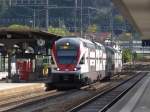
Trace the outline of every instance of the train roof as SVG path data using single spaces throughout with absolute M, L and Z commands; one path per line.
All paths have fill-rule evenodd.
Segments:
M 84 42 L 91 44 L 95 44 L 93 42 L 87 39 L 81 38 L 77 38 L 79 39 L 83 42 Z
M 93 42 L 99 46 L 104 48 L 104 45 L 100 43 L 96 42 Z
M 57 41 L 66 40 L 72 40 L 76 42 L 82 41 L 83 42 L 91 44 L 94 44 L 92 41 L 82 38 L 74 36 L 66 36 L 62 38 Z
M 77 44 L 79 44 L 79 42 L 82 42 L 88 46 L 94 48 L 96 47 L 94 46 L 97 46 L 102 49 L 104 50 L 105 48 L 103 44 L 97 42 L 93 42 L 87 39 L 82 38 L 74 36 L 66 36 L 62 38 L 57 41 L 58 42 L 68 41 L 72 42 L 72 41 Z M 93 46 L 94 47 L 92 47 L 92 46 Z
M 111 51 L 115 53 L 118 52 L 118 54 L 121 50 L 120 49 L 116 49 L 110 46 L 105 46 L 106 49 Z
M 91 44 L 95 44 L 95 43 L 99 46 L 105 46 L 102 44 L 97 42 L 93 42 L 87 39 L 75 36 L 66 36 L 62 38 L 68 38 L 80 40 L 83 42 L 90 43 Z

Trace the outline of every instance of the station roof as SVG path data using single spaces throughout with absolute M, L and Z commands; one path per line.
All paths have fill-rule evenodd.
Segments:
M 53 41 L 58 39 L 62 37 L 57 35 L 56 35 L 42 31 L 38 30 L 34 30 L 22 29 L 13 29 L 3 28 L 1 29 L 0 30 L 0 43 L 2 43 L 6 45 L 7 46 L 12 46 L 14 44 L 21 42 L 28 42 L 38 40 L 38 39 L 51 40 Z
M 150 39 L 150 0 L 113 0 L 114 4 L 119 8 L 121 12 L 124 16 L 124 17 L 128 19 L 131 24 L 140 32 L 142 36 L 142 40 L 149 39 Z

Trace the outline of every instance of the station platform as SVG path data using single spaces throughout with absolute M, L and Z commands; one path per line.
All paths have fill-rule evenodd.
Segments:
M 124 96 L 116 103 L 108 110 L 106 111 L 109 112 L 150 112 L 150 73 L 145 77 L 138 83 Z
M 40 91 L 44 91 L 45 89 L 45 84 L 43 83 L 0 83 L 0 97 L 3 96 L 10 95 L 11 94 L 15 94 L 21 92 L 30 92 L 38 90 Z

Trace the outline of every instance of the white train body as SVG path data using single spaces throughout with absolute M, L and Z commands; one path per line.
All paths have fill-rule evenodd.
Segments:
M 115 51 L 115 70 L 116 74 L 117 72 L 121 72 L 122 68 L 122 53 L 121 49 L 119 45 L 114 45 L 113 47 Z
M 117 48 L 112 47 L 108 46 L 105 46 L 106 50 L 106 54 L 107 58 L 106 59 L 106 73 L 109 79 L 112 75 L 113 75 L 117 73 L 121 72 L 122 68 L 122 52 L 120 48 L 119 47 Z
M 88 40 L 81 38 L 76 38 L 71 37 L 73 38 L 62 38 L 56 41 L 52 48 L 52 64 L 51 68 L 52 76 L 52 81 L 55 83 L 60 83 L 67 82 L 84 84 L 91 83 L 91 82 L 103 79 L 109 75 L 111 75 L 106 73 L 107 66 L 106 68 L 107 62 L 106 60 L 107 56 L 105 48 L 105 46 L 101 44 L 96 42 L 92 42 Z M 114 53 L 114 59 L 116 59 L 116 68 L 118 68 L 120 62 L 117 61 L 116 56 L 118 59 L 118 55 L 120 55 L 116 53 L 115 55 Z

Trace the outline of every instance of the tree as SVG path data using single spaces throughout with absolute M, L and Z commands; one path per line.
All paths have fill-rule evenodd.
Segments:
M 123 41 L 131 41 L 132 35 L 131 33 L 121 32 L 123 33 L 118 36 L 118 40 Z
M 25 25 L 13 24 L 11 25 L 7 28 L 18 30 L 22 29 L 29 30 L 31 28 Z
M 138 59 L 138 61 L 143 59 L 143 58 L 142 54 L 137 54 L 136 52 L 134 53 L 133 54 L 133 58 L 136 62 Z
M 114 21 L 119 24 L 123 24 L 124 23 L 124 19 L 121 15 L 117 15 L 114 17 Z
M 96 33 L 98 29 L 96 24 L 92 24 L 94 25 L 90 25 L 87 30 L 87 32 L 92 33 Z
M 71 34 L 70 33 L 67 28 L 63 27 L 65 28 L 58 28 L 50 26 L 48 30 L 49 33 L 50 31 L 50 33 L 62 36 L 66 36 Z
M 123 52 L 122 56 L 123 60 L 124 63 L 129 62 L 131 61 L 132 57 L 132 53 L 130 49 L 124 49 Z

